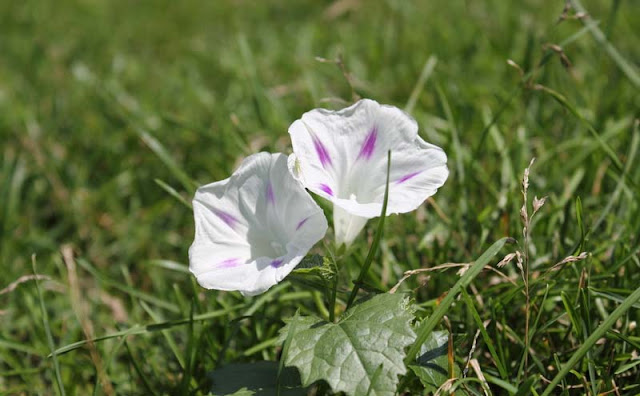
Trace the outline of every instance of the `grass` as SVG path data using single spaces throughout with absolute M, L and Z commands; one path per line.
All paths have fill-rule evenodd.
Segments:
M 245 155 L 262 150 L 291 152 L 286 128 L 305 111 L 317 107 L 341 108 L 356 94 L 411 110 L 425 139 L 443 147 L 449 156 L 450 179 L 431 201 L 413 213 L 387 218 L 379 257 L 373 261 L 361 289 L 390 290 L 407 271 L 447 263 L 470 263 L 503 237 L 516 238 L 490 264 L 517 250 L 529 259 L 519 270 L 516 257 L 500 270 L 510 281 L 489 270 L 481 273 L 457 299 L 444 297 L 461 278 L 451 268 L 409 276 L 398 290 L 412 293 L 424 317 L 440 317 L 444 300 L 453 335 L 456 362 L 464 368 L 468 355 L 477 359 L 491 392 L 619 394 L 640 393 L 638 285 L 640 281 L 640 169 L 637 158 L 640 98 L 638 80 L 640 9 L 631 1 L 580 1 L 564 13 L 564 2 L 442 1 L 420 2 L 342 0 L 333 2 L 151 1 L 0 2 L 0 218 L 0 394 L 203 394 L 210 388 L 208 372 L 230 363 L 279 359 L 280 347 L 274 343 L 284 320 L 299 310 L 304 314 L 327 313 L 323 300 L 288 280 L 255 298 L 200 289 L 185 268 L 194 230 L 189 201 L 197 185 L 226 178 Z M 369 246 L 361 240 L 338 265 L 344 283 L 337 286 L 337 310 L 345 308 L 351 279 L 357 278 Z M 521 218 L 523 172 L 533 157 L 538 158 L 530 170 L 529 209 L 534 196 L 549 198 L 531 221 L 526 243 Z M 475 370 L 469 369 L 460 391 L 484 393 Z M 417 380 L 409 376 L 404 383 L 411 394 L 420 392 Z M 562 261 L 588 251 L 585 259 Z M 376 222 L 369 223 L 368 236 L 374 235 Z M 441 328 L 434 318 L 423 326 Z M 86 344 L 87 333 L 97 338 Z

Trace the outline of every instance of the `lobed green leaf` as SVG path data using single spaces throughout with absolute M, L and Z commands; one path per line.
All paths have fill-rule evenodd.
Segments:
M 403 362 L 405 355 L 404 349 L 415 340 L 415 334 L 410 324 L 414 316 L 405 296 L 397 294 L 380 294 L 350 308 L 337 323 L 331 323 L 312 317 L 296 315 L 281 332 L 281 340 L 287 339 L 288 349 L 284 357 L 286 366 L 294 366 L 299 369 L 303 386 L 308 386 L 322 379 L 329 384 L 334 392 L 344 392 L 350 395 L 387 395 L 395 393 L 398 383 L 398 375 L 406 374 L 406 368 Z

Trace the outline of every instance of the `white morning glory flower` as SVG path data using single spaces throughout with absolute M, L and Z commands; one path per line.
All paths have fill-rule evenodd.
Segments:
M 322 211 L 300 183 L 293 178 L 287 167 L 287 157 L 283 154 L 258 153 L 247 157 L 230 178 L 203 186 L 197 190 L 193 203 L 195 222 L 195 239 L 189 250 L 190 269 L 201 286 L 211 289 L 240 291 L 244 295 L 254 295 L 262 293 L 280 281 L 293 270 L 315 243 L 322 239 L 327 229 L 327 221 Z
M 396 107 L 380 104 L 372 100 L 364 99 L 349 107 L 338 111 L 315 109 L 306 113 L 289 127 L 294 152 L 289 159 L 289 165 L 292 172 L 309 190 L 333 202 L 336 243 L 349 245 L 363 228 L 368 219 L 379 216 L 381 212 L 386 182 L 387 164 L 387 151 L 392 150 L 388 206 L 387 214 L 402 213 L 413 211 L 442 186 L 448 177 L 447 158 L 442 149 L 426 142 L 418 135 L 418 125 L 412 117 Z

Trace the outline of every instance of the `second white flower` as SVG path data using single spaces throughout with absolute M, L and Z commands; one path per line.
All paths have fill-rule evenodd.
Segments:
M 448 177 L 447 156 L 441 148 L 426 142 L 418 135 L 418 126 L 415 120 L 403 111 L 393 106 L 381 105 L 372 100 L 364 99 L 349 107 L 338 111 L 315 109 L 306 113 L 289 127 L 294 152 L 289 161 L 291 172 L 311 191 L 331 201 L 334 206 L 334 225 L 337 243 L 350 245 L 369 219 L 380 215 L 386 186 L 387 151 L 392 150 L 392 156 L 387 214 L 402 213 L 413 211 L 442 186 Z
M 193 203 L 195 223 L 195 239 L 189 251 L 190 269 L 201 286 L 209 289 L 236 290 L 245 295 L 260 294 L 279 282 L 294 269 L 316 242 L 324 237 L 327 227 L 327 222 L 322 211 L 305 190 L 291 175 L 287 168 L 287 157 L 283 154 L 258 153 L 247 157 L 230 178 L 203 186 L 197 190 Z

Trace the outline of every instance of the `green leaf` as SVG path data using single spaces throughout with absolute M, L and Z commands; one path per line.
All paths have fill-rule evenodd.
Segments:
M 295 316 L 281 332 L 281 340 L 288 339 L 289 344 L 287 353 L 284 357 L 286 366 L 296 366 L 300 372 L 303 386 L 307 386 L 322 379 L 329 384 L 334 392 L 344 392 L 351 395 L 386 395 L 395 393 L 398 382 L 398 376 L 407 372 L 403 363 L 405 347 L 413 342 L 416 336 L 409 324 L 414 316 L 406 298 L 398 294 L 379 294 L 348 309 L 338 323 L 330 323 L 313 317 Z M 293 334 L 288 334 L 292 328 Z
M 329 258 L 314 254 L 315 255 L 306 256 L 296 268 L 289 274 L 288 279 L 293 282 L 308 286 L 321 291 L 325 291 L 329 287 L 328 282 L 334 278 L 335 272 Z
M 299 271 L 303 272 L 307 270 L 311 270 L 320 267 L 324 264 L 323 258 L 324 257 L 318 254 L 312 254 L 314 255 L 305 256 L 302 260 L 298 265 L 294 271 Z
M 269 361 L 260 361 L 252 363 L 233 364 L 222 367 L 212 372 L 210 376 L 213 382 L 211 393 L 215 396 L 231 395 L 236 396 L 269 396 L 277 394 L 277 379 L 278 363 Z M 306 395 L 306 390 L 300 386 L 300 379 L 297 371 L 293 368 L 287 368 L 281 373 L 280 396 L 289 396 Z
M 327 258 L 317 254 L 313 254 L 305 257 L 292 272 L 291 275 L 298 275 L 302 276 L 307 275 L 316 275 L 326 279 L 332 279 L 335 274 L 334 270 L 332 268 L 330 260 Z
M 420 380 L 427 392 L 434 392 L 445 382 L 449 379 L 448 354 L 448 340 L 449 336 L 448 331 L 433 331 L 421 347 L 419 353 L 416 357 L 416 364 L 408 366 L 416 375 Z M 454 376 L 459 376 L 459 370 L 457 366 L 454 366 Z

